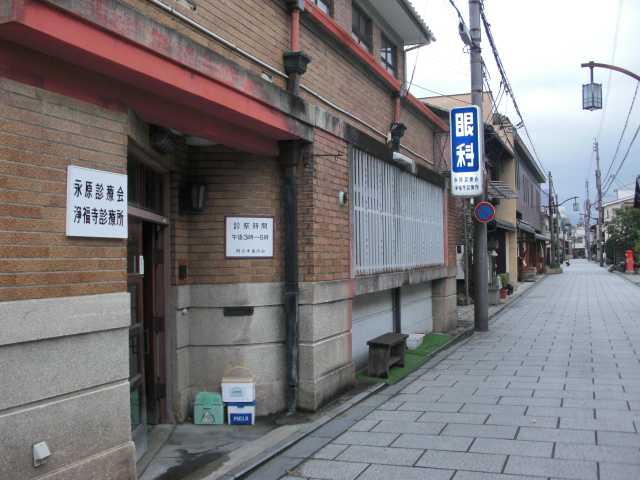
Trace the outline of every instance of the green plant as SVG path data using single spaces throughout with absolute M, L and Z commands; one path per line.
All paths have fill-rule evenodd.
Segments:
M 616 211 L 615 219 L 607 226 L 607 231 L 609 235 L 608 243 L 609 241 L 614 249 L 621 251 L 625 251 L 628 249 L 637 248 L 640 243 L 640 209 L 630 208 L 623 208 Z
M 501 284 L 503 288 L 507 286 L 510 282 L 510 277 L 509 273 L 501 273 L 503 274 L 499 274 L 499 275 L 501 279 Z

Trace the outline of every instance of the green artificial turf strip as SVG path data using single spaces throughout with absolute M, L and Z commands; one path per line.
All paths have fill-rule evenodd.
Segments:
M 393 384 L 404 378 L 410 373 L 418 368 L 426 362 L 428 355 L 441 346 L 447 343 L 451 340 L 451 336 L 444 334 L 429 334 L 425 336 L 421 345 L 414 350 L 407 350 L 405 356 L 405 363 L 404 367 L 394 367 L 390 370 L 388 379 L 369 377 L 364 372 L 360 372 L 356 376 L 359 381 L 370 383 L 378 383 L 385 382 L 389 384 Z
M 450 341 L 451 337 L 450 335 L 442 334 L 427 334 L 423 339 L 423 343 L 414 350 L 408 350 L 407 353 L 418 355 L 425 356 L 429 354 L 436 349 Z

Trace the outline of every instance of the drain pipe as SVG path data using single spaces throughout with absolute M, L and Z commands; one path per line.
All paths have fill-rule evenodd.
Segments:
M 287 74 L 287 90 L 294 95 L 298 96 L 300 92 L 300 78 L 306 71 L 307 66 L 311 59 L 304 52 L 300 50 L 300 16 L 302 11 L 304 11 L 304 0 L 285 0 L 291 15 L 290 38 L 290 51 L 285 52 L 283 56 L 285 73 Z
M 297 210 L 297 166 L 302 150 L 302 143 L 298 141 L 280 141 L 281 161 L 284 171 L 283 181 L 284 233 L 284 309 L 286 321 L 286 353 L 287 375 L 287 407 L 289 415 L 295 413 L 297 408 L 298 380 L 298 306 L 299 295 L 298 274 L 298 233 Z
M 294 140 L 280 142 L 281 162 L 284 169 L 283 182 L 284 235 L 284 308 L 286 321 L 287 395 L 287 404 L 288 414 L 294 414 L 297 408 L 298 398 L 298 329 L 299 307 L 298 261 L 297 180 L 297 166 L 302 154 L 303 142 Z M 287 88 L 290 93 L 296 96 L 300 95 L 300 78 L 306 71 L 310 58 L 300 50 L 300 15 L 304 8 L 304 0 L 286 0 L 287 6 L 291 14 L 290 41 L 290 50 L 283 54 L 285 72 L 287 76 Z

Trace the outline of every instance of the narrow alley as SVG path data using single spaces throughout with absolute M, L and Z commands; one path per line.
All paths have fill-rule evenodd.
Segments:
M 640 478 L 640 361 L 640 291 L 637 286 L 586 261 L 574 261 L 562 275 L 550 275 L 492 321 L 488 334 L 478 333 L 420 369 L 405 381 L 381 391 L 257 470 L 248 478 L 266 480 L 271 478 L 365 480 L 383 479 L 478 480 L 570 479 L 587 480 L 630 480 Z

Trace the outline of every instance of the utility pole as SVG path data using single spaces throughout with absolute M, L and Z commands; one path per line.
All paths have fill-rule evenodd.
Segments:
M 590 239 L 590 210 L 589 187 L 589 183 L 587 179 L 585 182 L 586 189 L 585 212 L 584 217 L 585 239 L 586 252 L 585 256 L 587 260 L 591 260 Z
M 602 210 L 602 198 L 601 177 L 599 151 L 599 146 L 596 139 L 594 142 L 594 150 L 596 154 L 596 177 L 597 199 L 597 206 L 598 212 L 596 233 L 597 237 L 597 260 L 602 268 L 604 264 L 603 255 L 602 229 L 603 225 Z
M 551 238 L 550 267 L 557 266 L 557 250 L 555 230 L 554 215 L 553 187 L 553 181 L 551 172 L 549 170 L 548 174 L 549 182 L 548 200 L 549 222 L 549 226 Z
M 558 208 L 558 195 L 554 195 L 553 198 L 554 203 L 553 206 L 553 210 L 555 214 L 553 221 L 553 227 L 555 231 L 554 239 L 555 241 L 554 249 L 555 253 L 556 263 L 560 264 L 560 211 Z
M 487 238 L 487 224 L 476 221 L 474 225 L 474 279 L 475 286 L 474 325 L 476 331 L 488 331 L 488 261 Z M 479 111 L 480 127 L 478 134 L 478 140 L 481 144 L 480 152 L 484 155 L 484 132 L 482 107 L 483 91 L 483 79 L 481 49 L 481 0 L 469 0 L 470 34 L 471 43 L 470 52 L 471 88 L 472 104 L 476 105 Z M 483 194 L 477 197 L 477 201 L 486 200 L 486 175 L 483 175 L 484 183 Z M 484 169 L 484 159 L 479 158 L 480 166 Z

